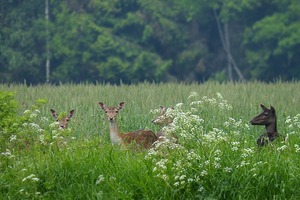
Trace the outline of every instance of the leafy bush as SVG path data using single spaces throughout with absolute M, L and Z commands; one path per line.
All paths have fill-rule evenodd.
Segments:
M 1 91 L 0 89 L 0 147 L 2 150 L 4 143 L 8 140 L 12 133 L 14 133 L 18 127 L 19 117 L 18 119 L 17 112 L 18 104 L 14 99 L 14 97 L 15 93 L 13 92 Z

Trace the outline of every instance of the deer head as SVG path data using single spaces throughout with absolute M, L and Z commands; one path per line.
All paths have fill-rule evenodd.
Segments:
M 62 114 L 59 115 L 55 110 L 51 109 L 50 110 L 51 112 L 53 117 L 54 117 L 59 124 L 59 126 L 58 127 L 62 129 L 66 129 L 68 126 L 68 124 L 70 120 L 73 116 L 75 112 L 75 110 L 71 110 L 68 115 Z
M 174 110 L 174 108 L 172 107 L 168 107 L 160 106 L 160 115 L 154 119 L 152 120 L 152 124 L 153 123 L 160 126 L 162 128 L 156 134 L 157 137 L 159 142 L 161 142 L 165 141 L 166 138 L 172 138 L 173 141 L 177 142 L 178 138 L 175 133 L 167 134 L 163 131 L 163 127 L 164 127 L 168 126 L 172 124 L 174 119 L 169 112 Z
M 261 104 L 262 105 L 260 105 L 263 111 L 263 112 L 258 115 L 251 120 L 250 123 L 253 125 L 265 125 L 267 126 L 271 124 L 276 124 L 276 112 L 275 110 L 271 105 L 270 109 Z
M 275 109 L 271 106 L 268 108 L 261 104 L 262 105 L 260 105 L 263 111 L 263 112 L 258 115 L 251 120 L 250 123 L 253 125 L 265 125 L 266 131 L 265 133 L 260 136 L 257 140 L 257 144 L 260 146 L 263 146 L 273 141 L 277 138 L 281 136 L 277 131 L 277 124 L 276 113 Z
M 126 102 L 122 102 L 117 105 L 119 106 L 113 107 L 114 106 L 108 107 L 103 103 L 102 102 L 98 102 L 99 105 L 102 110 L 106 113 L 107 117 L 110 122 L 115 122 L 117 119 L 118 111 L 122 109 L 125 103 Z
M 157 124 L 155 125 L 166 126 L 172 123 L 173 122 L 173 118 L 166 112 L 170 109 L 170 110 L 174 110 L 174 108 L 172 107 L 168 107 L 160 106 L 160 115 L 154 119 L 153 118 L 152 123 Z

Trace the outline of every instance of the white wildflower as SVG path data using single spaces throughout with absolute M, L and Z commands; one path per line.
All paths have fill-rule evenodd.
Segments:
M 197 92 L 191 92 L 188 98 L 188 99 L 199 96 Z
M 200 176 L 204 176 L 208 175 L 208 172 L 205 170 L 203 170 L 200 174 Z
M 291 123 L 292 121 L 293 120 L 289 117 L 291 116 L 288 116 L 285 122 L 287 124 Z
M 22 179 L 22 183 L 23 182 L 27 180 L 30 180 L 34 182 L 40 181 L 39 180 L 39 178 L 38 178 L 33 174 L 30 175 Z
M 300 148 L 298 144 L 295 144 L 294 146 L 295 148 L 295 150 L 298 154 L 300 152 Z
M 198 190 L 200 192 L 204 191 L 204 187 L 202 186 L 200 186 Z
M 37 116 L 37 114 L 33 113 L 30 115 L 30 118 L 36 118 Z
M 44 122 L 48 122 L 48 118 L 46 117 L 41 117 L 41 121 Z
M 186 177 L 186 175 L 183 175 L 179 177 L 179 180 L 184 180 Z
M 10 158 L 14 158 L 15 156 L 10 153 L 12 152 L 8 149 L 6 149 L 6 151 L 1 153 L 1 155 L 2 155 L 10 159 Z
M 54 128 L 58 126 L 60 124 L 58 122 L 54 122 L 49 125 L 50 128 Z
M 250 164 L 250 163 L 245 161 L 241 161 L 240 165 L 237 166 L 237 168 L 245 166 Z
M 193 178 L 189 178 L 188 181 L 190 183 L 194 181 L 194 179 Z
M 30 112 L 30 110 L 26 110 L 25 109 L 24 114 L 29 114 Z
M 225 172 L 230 173 L 232 170 L 233 169 L 229 167 L 225 167 L 224 170 Z
M 180 108 L 182 108 L 180 107 L 184 104 L 182 103 L 178 103 L 175 105 L 175 109 Z
M 239 148 L 235 146 L 230 149 L 233 151 L 237 151 L 238 149 Z
M 223 99 L 222 95 L 220 94 L 222 93 L 217 92 L 216 94 L 219 99 Z
M 99 175 L 98 179 L 96 181 L 96 185 L 97 185 L 104 181 L 104 176 L 103 175 Z
M 287 145 L 283 145 L 283 146 L 277 148 L 277 151 L 282 151 L 287 148 Z
M 10 138 L 10 142 L 12 142 L 16 140 L 17 138 L 17 136 L 15 135 L 11 135 Z

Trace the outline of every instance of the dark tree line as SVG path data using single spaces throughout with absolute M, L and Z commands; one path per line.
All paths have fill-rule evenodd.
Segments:
M 296 0 L 243 0 L 239 1 L 233 0 L 104 0 L 66 0 L 62 1 L 48 0 L 1 0 L 0 9 L 0 82 L 26 82 L 31 84 L 42 83 L 49 81 L 54 83 L 63 82 L 87 82 L 134 83 L 144 81 L 156 82 L 171 81 L 205 81 L 210 79 L 220 81 L 231 80 L 251 80 L 255 79 L 269 81 L 279 78 L 285 80 L 300 79 L 300 2 Z

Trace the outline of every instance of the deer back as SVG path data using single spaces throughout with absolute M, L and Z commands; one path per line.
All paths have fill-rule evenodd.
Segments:
M 138 131 L 131 132 L 121 135 L 123 142 L 123 143 L 127 145 L 130 144 L 136 145 L 146 149 L 151 148 L 153 144 L 157 139 L 156 135 L 150 130 L 136 130 Z

